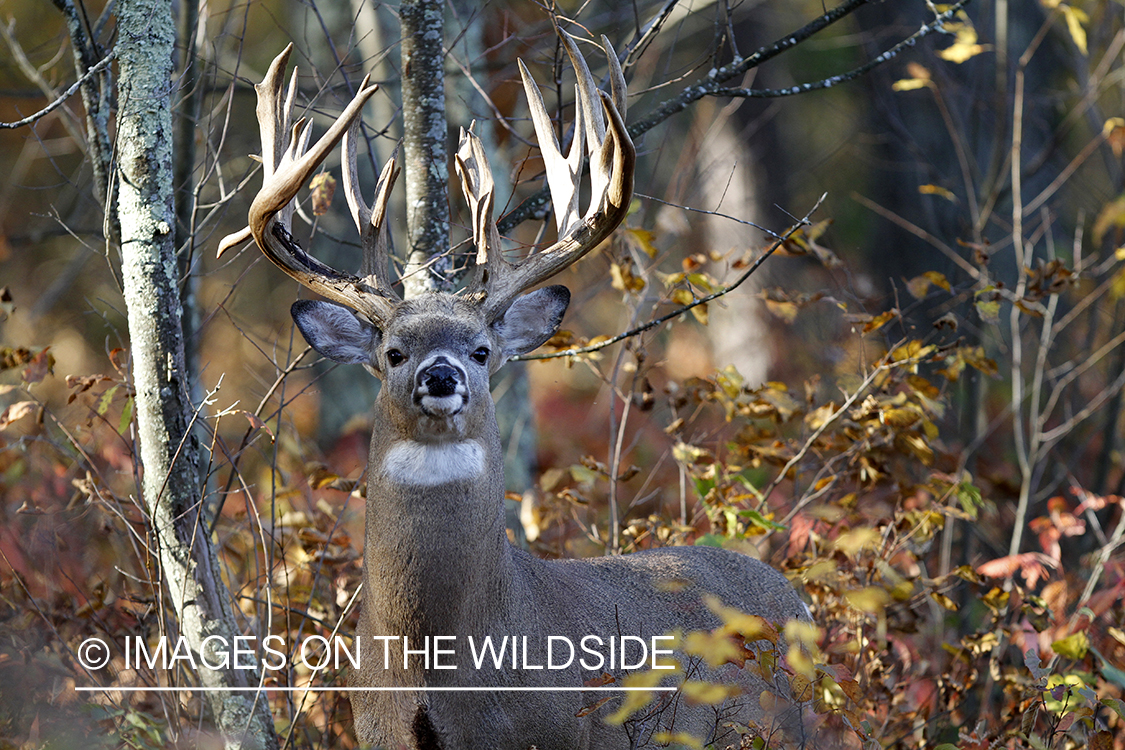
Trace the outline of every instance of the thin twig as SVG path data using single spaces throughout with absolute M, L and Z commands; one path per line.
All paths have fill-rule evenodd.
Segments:
M 15 122 L 0 122 L 0 129 L 12 129 L 21 127 L 35 122 L 59 107 L 71 96 L 78 91 L 85 82 L 104 70 L 116 59 L 116 51 L 110 51 L 106 56 L 69 87 L 55 100 L 38 112 Z
M 667 314 L 595 344 L 555 352 L 540 354 L 519 355 L 511 358 L 512 361 L 540 360 L 574 356 L 598 351 L 621 341 L 657 327 L 668 321 L 689 311 L 694 308 L 719 298 L 733 291 L 746 281 L 780 246 L 803 227 L 810 225 L 809 218 L 820 206 L 827 196 L 827 192 L 821 196 L 813 207 L 805 216 L 794 224 L 769 247 L 734 283 L 715 292 L 682 306 Z

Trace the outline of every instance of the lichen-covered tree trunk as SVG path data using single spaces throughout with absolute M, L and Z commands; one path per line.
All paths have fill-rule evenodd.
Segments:
M 202 510 L 196 463 L 197 448 L 190 436 L 192 408 L 186 376 L 174 228 L 171 107 L 174 19 L 170 0 L 124 0 L 119 6 L 118 31 L 119 79 L 117 149 L 118 214 L 122 239 L 122 266 L 136 395 L 137 423 L 143 474 L 143 495 L 167 593 L 178 620 L 179 634 L 185 637 L 202 663 L 220 664 L 223 651 L 219 638 L 231 645 L 238 630 Z M 205 695 L 228 748 L 277 748 L 277 742 L 264 693 L 211 691 Z M 201 665 L 200 682 L 208 688 L 248 687 L 258 683 L 257 670 L 211 669 Z M 207 636 L 219 636 L 205 645 Z
M 451 291 L 453 284 L 449 255 L 449 181 L 444 79 L 444 4 L 439 0 L 405 0 L 400 5 L 404 150 L 408 241 L 404 293 L 407 298 L 432 290 Z

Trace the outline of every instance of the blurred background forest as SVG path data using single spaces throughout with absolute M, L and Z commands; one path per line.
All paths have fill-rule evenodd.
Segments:
M 571 83 L 551 21 L 588 40 L 606 34 L 623 58 L 639 165 L 634 212 L 611 240 L 557 280 L 575 294 L 561 334 L 545 350 L 559 352 L 622 333 L 736 283 L 769 249 L 774 253 L 737 289 L 619 344 L 504 368 L 493 383 L 506 434 L 510 537 L 542 556 L 587 556 L 673 544 L 718 544 L 756 555 L 781 568 L 806 594 L 820 630 L 807 674 L 822 747 L 1125 747 L 1125 608 L 1123 400 L 1125 381 L 1125 6 L 1118 0 L 978 0 L 906 46 L 944 7 L 920 0 L 846 1 L 837 20 L 663 118 L 659 108 L 699 82 L 823 17 L 831 8 L 806 0 L 560 4 L 449 1 L 446 6 L 446 100 L 451 139 L 472 121 L 488 146 L 505 216 L 542 185 L 515 60 L 524 59 L 568 124 Z M 260 179 L 253 85 L 290 40 L 300 72 L 298 103 L 323 131 L 368 71 L 383 86 L 364 112 L 369 184 L 401 138 L 398 7 L 373 2 L 179 2 L 175 11 L 176 243 L 203 506 L 242 633 L 352 633 L 363 538 L 362 482 L 376 381 L 361 370 L 320 363 L 294 330 L 287 309 L 300 292 L 250 245 L 216 258 L 218 239 L 241 228 Z M 140 492 L 130 357 L 118 243 L 96 152 L 113 154 L 115 100 L 108 82 L 97 110 L 107 123 L 105 144 L 86 125 L 94 100 L 77 94 L 32 123 L 0 132 L 0 514 L 0 747 L 192 747 L 210 737 L 208 706 L 174 694 L 75 693 L 75 685 L 195 685 L 191 672 L 79 667 L 74 651 L 85 637 L 154 636 L 177 629 L 161 591 Z M 5 0 L 0 10 L 0 122 L 14 123 L 44 108 L 115 45 L 115 6 Z M 270 696 L 281 746 L 355 747 L 343 694 L 286 693 Z M 339 195 L 328 209 L 303 207 L 300 241 L 334 267 L 353 268 L 355 237 Z M 553 225 L 541 210 L 500 229 L 515 248 L 549 240 Z M 280 685 L 335 684 L 344 676 L 297 667 L 267 677 Z M 468 254 L 465 209 L 452 199 L 454 258 Z M 391 205 L 392 232 L 402 231 L 402 189 Z M 583 45 L 598 78 L 605 61 Z

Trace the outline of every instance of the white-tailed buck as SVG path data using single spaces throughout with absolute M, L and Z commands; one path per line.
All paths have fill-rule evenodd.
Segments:
M 477 253 L 472 279 L 460 294 L 432 293 L 403 301 L 392 288 L 385 218 L 388 195 L 397 172 L 393 159 L 382 171 L 371 208 L 361 197 L 355 168 L 358 114 L 375 89 L 366 80 L 341 116 L 310 150 L 309 125 L 289 123 L 297 73 L 283 97 L 283 74 L 289 50 L 278 56 L 257 91 L 265 180 L 249 212 L 249 230 L 224 240 L 223 249 L 251 235 L 268 258 L 287 274 L 330 301 L 299 301 L 291 307 L 297 326 L 316 351 L 337 362 L 362 364 L 383 382 L 376 401 L 368 471 L 362 612 L 357 636 L 363 666 L 351 674 L 352 700 L 358 736 L 379 746 L 442 750 L 622 748 L 651 744 L 654 732 L 675 728 L 709 742 L 739 743 L 729 723 L 785 721 L 761 708 L 763 691 L 785 694 L 788 682 L 780 672 L 769 684 L 751 668 L 703 668 L 698 659 L 678 658 L 690 677 L 739 684 L 742 693 L 720 705 L 689 705 L 681 693 L 663 693 L 621 727 L 602 721 L 620 705 L 621 695 L 580 690 L 607 671 L 621 679 L 619 646 L 635 662 L 640 645 L 666 647 L 652 636 L 716 628 L 720 621 L 700 598 L 710 593 L 727 605 L 776 623 L 808 618 L 808 611 L 784 576 L 756 559 L 711 547 L 671 548 L 585 560 L 543 561 L 509 545 L 504 524 L 503 454 L 488 381 L 509 357 L 536 349 L 555 333 L 570 299 L 567 289 L 558 285 L 523 293 L 572 264 L 610 235 L 626 215 L 632 193 L 635 152 L 624 125 L 625 85 L 615 54 L 605 39 L 613 94 L 599 92 L 572 39 L 563 38 L 579 81 L 573 140 L 568 156 L 561 155 L 538 89 L 520 63 L 558 223 L 558 241 L 517 263 L 504 259 L 493 217 L 493 183 L 482 145 L 472 132 L 463 134 L 455 163 L 471 214 Z M 362 277 L 339 273 L 307 255 L 289 235 L 293 198 L 342 137 L 344 189 L 365 250 Z M 590 162 L 590 207 L 579 215 L 579 190 L 585 157 Z M 609 695 L 608 704 L 588 709 Z

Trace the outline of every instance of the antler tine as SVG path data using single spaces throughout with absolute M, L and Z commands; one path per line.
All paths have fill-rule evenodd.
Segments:
M 386 218 L 391 189 L 401 170 L 397 165 L 397 149 L 385 163 L 376 185 L 373 205 L 369 207 L 364 201 L 358 179 L 357 160 L 357 145 L 359 138 L 359 118 L 351 123 L 343 138 L 344 157 L 342 163 L 345 193 L 352 217 L 361 236 L 364 281 L 392 300 L 397 296 L 390 287 L 391 271 L 388 232 Z
M 562 156 L 554 129 L 537 86 L 522 60 L 517 60 L 537 138 L 543 160 L 554 209 L 558 234 L 562 236 L 569 232 L 578 221 L 579 186 L 582 166 L 584 130 L 583 125 L 583 107 L 577 107 L 575 113 L 574 136 L 566 158 Z M 583 99 L 579 89 L 579 100 Z
M 296 91 L 296 70 L 283 100 L 281 96 L 282 75 L 292 50 L 290 44 L 273 62 L 264 80 L 255 87 L 258 97 L 257 114 L 262 139 L 264 182 L 250 208 L 248 218 L 249 232 L 268 259 L 304 286 L 326 298 L 355 310 L 377 324 L 387 322 L 399 300 L 391 288 L 385 271 L 376 270 L 364 279 L 340 272 L 307 255 L 289 233 L 294 197 L 359 116 L 365 103 L 378 89 L 365 78 L 352 100 L 324 135 L 310 149 L 311 125 L 302 119 L 290 126 L 292 108 Z M 365 241 L 365 256 L 370 245 L 374 257 L 384 223 L 386 196 L 396 170 L 390 163 L 381 176 L 375 212 L 363 205 L 359 213 L 372 230 L 360 229 L 366 237 L 374 237 L 373 241 Z M 356 215 L 351 193 L 358 193 L 353 165 L 349 163 L 349 203 Z M 245 230 L 225 239 L 219 246 L 222 250 L 247 234 Z M 385 269 L 387 256 L 384 235 L 383 264 Z M 372 226 L 376 213 L 379 223 Z
M 462 191 L 470 208 L 474 243 L 477 249 L 475 264 L 476 273 L 471 287 L 479 287 L 487 285 L 492 273 L 505 273 L 509 265 L 500 253 L 500 240 L 493 216 L 493 208 L 495 197 L 495 184 L 483 145 L 473 130 L 475 126 L 475 120 L 467 131 L 460 129 L 459 146 L 455 156 L 455 168 L 461 183 Z
M 538 90 L 521 61 L 520 66 L 557 216 L 559 239 L 541 252 L 534 252 L 518 264 L 506 264 L 495 251 L 488 253 L 488 266 L 475 280 L 471 293 L 482 296 L 486 316 L 493 319 L 502 314 L 520 293 L 554 275 L 575 262 L 605 239 L 625 218 L 632 195 L 635 151 L 615 99 L 624 102 L 625 83 L 612 48 L 605 40 L 607 55 L 611 58 L 610 75 L 614 96 L 598 91 L 583 58 L 571 38 L 561 33 L 579 80 L 574 140 L 566 158 L 562 157 Z M 583 138 L 590 157 L 592 199 L 584 215 L 579 219 L 578 204 Z M 489 200 L 487 222 L 493 227 Z M 474 207 L 474 228 L 480 224 Z

